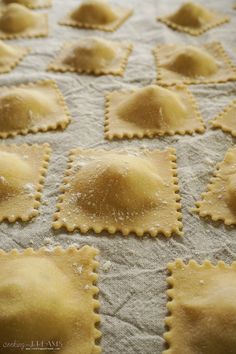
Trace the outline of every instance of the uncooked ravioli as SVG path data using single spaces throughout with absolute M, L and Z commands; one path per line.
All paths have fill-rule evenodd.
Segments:
M 169 17 L 169 20 L 179 25 L 186 27 L 200 28 L 202 26 L 212 19 L 214 15 L 209 10 L 198 4 L 190 2 L 183 4 L 177 12 Z
M 71 14 L 71 18 L 79 22 L 87 24 L 100 25 L 108 24 L 113 22 L 118 19 L 118 15 L 106 1 L 98 0 L 87 0 L 82 3 L 77 9 L 73 10 Z
M 83 208 L 89 212 L 97 215 L 104 214 L 112 214 L 117 213 L 122 214 L 125 218 L 149 209 L 158 205 L 158 199 L 156 195 L 159 189 L 163 187 L 163 182 L 156 172 L 154 172 L 152 164 L 144 159 L 138 157 L 121 155 L 110 154 L 108 156 L 89 163 L 76 174 L 72 185 L 76 194 L 78 195 L 78 204 Z
M 2 132 L 6 131 L 25 129 L 29 128 L 34 121 L 37 120 L 42 119 L 44 115 L 47 115 L 53 112 L 52 104 L 49 97 L 45 94 L 40 92 L 33 91 L 26 88 L 15 88 L 7 92 L 0 95 L 0 129 Z
M 80 5 L 74 9 L 60 21 L 60 24 L 65 25 L 82 28 L 98 29 L 106 31 L 113 31 L 117 29 L 132 13 L 132 9 L 128 9 L 118 6 L 114 6 L 110 5 L 107 1 L 101 0 L 86 0 L 82 1 Z
M 21 158 L 18 154 L 2 151 L 0 151 L 0 199 L 8 197 L 15 194 L 21 193 L 24 191 L 24 187 L 33 180 L 34 176 L 33 170 L 28 162 Z
M 3 12 L 0 17 L 0 29 L 5 32 L 8 33 L 19 33 L 24 31 L 29 28 L 34 27 L 37 23 L 38 18 L 38 14 L 34 13 L 23 6 L 14 3 L 7 6 L 7 8 L 3 10 Z
M 187 111 L 185 105 L 177 94 L 165 88 L 154 86 L 149 86 L 136 90 L 135 92 L 124 98 L 117 108 L 117 115 L 122 119 L 133 123 L 144 128 L 159 128 L 169 126 L 169 127 L 178 126 L 186 119 Z
M 89 39 L 84 39 L 79 42 L 78 45 L 71 49 L 70 53 L 66 56 L 64 60 L 64 64 L 68 65 L 77 69 L 80 69 L 84 71 L 92 71 L 96 70 L 103 69 L 113 61 L 116 56 L 116 52 L 117 50 L 116 45 L 109 41 L 99 38 L 91 38 Z
M 170 70 L 189 77 L 195 77 L 210 76 L 216 73 L 218 69 L 218 64 L 214 57 L 207 52 L 207 51 L 202 48 L 197 47 L 193 46 L 186 46 L 178 50 L 174 51 L 172 56 L 163 66 Z

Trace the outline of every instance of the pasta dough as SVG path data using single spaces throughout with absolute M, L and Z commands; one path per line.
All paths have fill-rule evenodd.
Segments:
M 95 271 L 98 264 L 94 259 L 98 252 L 94 247 L 85 246 L 80 249 L 70 248 L 66 250 L 59 248 L 49 251 L 42 249 L 35 251 L 27 248 L 23 253 L 19 253 L 15 250 L 8 254 L 2 251 L 0 255 L 0 342 L 6 346 L 14 338 L 15 343 L 23 343 L 22 352 L 38 350 L 46 354 L 49 348 L 55 352 L 59 350 L 64 354 L 70 353 L 87 354 L 97 354 L 102 351 L 95 341 L 102 334 L 95 327 L 100 318 L 95 312 L 100 303 L 94 298 L 98 291 L 97 287 L 93 285 L 97 278 Z M 9 350 L 14 354 L 18 353 L 20 349 L 16 347 Z M 76 270 L 81 268 L 81 272 Z
M 13 3 L 16 3 L 27 7 L 33 9 L 35 9 L 49 7 L 52 5 L 52 0 L 1 0 L 3 5 L 5 4 L 6 5 Z
M 0 154 L 0 199 L 7 197 L 16 193 L 22 193 L 26 185 L 32 181 L 33 177 L 33 172 L 29 164 L 25 160 L 20 157 L 22 156 L 12 153 L 1 151 Z
M 177 133 L 184 134 L 188 133 L 192 134 L 195 131 L 200 132 L 204 132 L 204 126 L 201 117 L 197 110 L 191 93 L 185 87 L 181 86 L 170 88 L 164 88 L 159 86 L 152 85 L 129 92 L 116 91 L 106 94 L 106 101 L 105 135 L 108 139 L 119 138 L 130 138 L 137 137 L 141 138 L 145 136 L 152 137 L 155 135 L 173 134 Z
M 171 85 L 179 83 L 194 84 L 207 83 L 221 83 L 233 80 L 236 80 L 236 68 L 222 46 L 218 41 L 200 46 L 184 45 L 159 45 L 155 48 L 154 52 L 157 68 L 157 83 L 164 85 Z
M 27 54 L 30 50 L 27 48 L 16 46 L 11 46 L 1 41 L 0 42 L 0 73 L 6 73 L 11 71 L 14 67 L 18 65 L 18 64 Z
M 158 18 L 158 20 L 166 24 L 176 30 L 185 32 L 192 35 L 199 35 L 208 30 L 229 21 L 229 18 L 206 8 L 196 3 L 191 2 L 187 2 L 182 5 L 175 13 L 168 15 L 170 16 L 162 17 Z
M 65 25 L 84 28 L 98 29 L 106 31 L 114 31 L 132 14 L 132 10 L 119 7 L 113 8 L 107 1 L 101 0 L 84 0 L 80 6 L 76 8 L 69 14 L 65 18 L 60 21 L 60 24 Z
M 99 75 L 104 74 L 123 75 L 128 57 L 131 51 L 132 47 L 129 43 L 123 42 L 116 42 L 105 40 L 101 38 L 92 37 L 73 42 L 65 45 L 59 57 L 49 66 L 49 70 L 58 71 L 68 71 Z
M 203 217 L 208 216 L 215 221 L 219 220 L 223 221 L 227 225 L 236 224 L 236 206 L 235 202 L 236 188 L 236 172 L 235 168 L 236 160 L 236 148 L 234 147 L 228 150 L 223 161 L 218 165 L 213 178 L 207 188 L 207 192 L 202 194 L 202 200 L 196 203 L 196 211 Z
M 23 134 L 30 132 L 45 131 L 50 129 L 65 128 L 70 120 L 70 116 L 64 101 L 63 97 L 54 81 L 47 80 L 29 84 L 9 87 L 2 87 L 0 95 L 0 137 L 5 137 L 22 133 Z
M 212 122 L 213 127 L 216 128 L 220 128 L 225 132 L 229 132 L 233 135 L 231 136 L 236 136 L 236 123 L 235 119 L 236 113 L 236 100 L 233 100 L 229 105 L 225 107 L 225 108 Z
M 192 260 L 188 264 L 184 264 L 182 260 L 177 260 L 173 263 L 168 264 L 168 268 L 172 275 L 167 280 L 171 288 L 167 292 L 170 298 L 167 307 L 170 314 L 166 319 L 166 323 L 170 330 L 163 335 L 169 344 L 169 349 L 165 350 L 162 354 L 180 354 L 184 353 L 193 354 L 218 354 L 233 353 L 236 345 L 235 333 L 236 327 L 235 313 L 236 277 L 236 262 L 228 266 L 221 261 L 216 266 L 207 261 L 201 265 Z
M 40 145 L 34 145 L 30 146 L 25 144 L 26 145 L 1 145 L 0 148 L 0 221 L 6 220 L 13 222 L 19 219 L 24 221 L 28 221 L 38 214 L 38 209 L 40 204 L 41 192 L 48 164 L 50 153 L 50 149 L 48 144 Z
M 55 215 L 54 228 L 66 227 L 69 232 L 79 228 L 81 232 L 86 232 L 91 229 L 98 233 L 106 229 L 110 234 L 120 230 L 124 236 L 132 232 L 141 236 L 145 233 L 155 236 L 159 233 L 169 236 L 173 233 L 181 234 L 182 225 L 180 221 L 182 215 L 177 211 L 180 209 L 177 183 L 174 160 L 175 162 L 174 150 L 169 149 L 162 152 L 157 150 L 141 152 L 137 151 L 127 152 L 123 151 L 83 150 L 78 149 L 71 152 L 69 169 L 65 175 L 69 176 L 65 179 L 66 184 L 58 206 L 58 211 Z
M 10 39 L 22 37 L 34 37 L 45 36 L 48 34 L 47 23 L 47 14 L 42 14 L 36 13 L 28 9 L 24 6 L 19 4 L 14 3 L 10 4 L 4 8 L 0 15 L 0 39 Z

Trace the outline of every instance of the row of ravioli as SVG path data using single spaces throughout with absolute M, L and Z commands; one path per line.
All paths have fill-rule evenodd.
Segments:
M 203 133 L 205 130 L 205 125 L 199 111 L 195 97 L 187 86 L 179 85 L 165 87 L 156 85 L 150 85 L 128 91 L 117 91 L 106 92 L 105 96 L 104 111 L 104 134 L 107 139 L 137 138 L 161 136 L 165 135 Z M 26 135 L 30 133 L 45 132 L 51 130 L 65 129 L 71 120 L 71 116 L 63 95 L 55 81 L 51 80 L 39 80 L 41 81 L 31 82 L 14 86 L 5 86 L 1 87 L 0 98 L 0 138 L 14 137 L 18 134 Z M 215 118 L 211 122 L 213 128 L 220 128 L 236 137 L 236 123 L 234 118 L 236 113 L 236 98 Z
M 225 83 L 224 82 L 236 80 L 236 68 L 232 61 L 219 41 L 200 45 L 186 45 L 182 44 L 166 45 L 159 45 L 153 50 L 157 72 L 157 76 L 156 83 L 164 85 L 174 85 L 179 83 L 194 84 Z M 121 42 L 108 40 L 97 37 L 84 38 L 64 44 L 60 52 L 49 65 L 47 70 L 64 73 L 65 72 L 84 73 L 92 75 L 119 75 L 123 77 L 128 60 L 133 47 L 131 43 L 125 41 Z M 23 58 L 31 51 L 30 48 L 23 47 L 16 45 L 12 46 L 0 41 L 0 73 L 5 73 L 9 72 L 16 67 Z
M 65 249 L 59 247 L 52 250 L 42 248 L 36 251 L 30 248 L 21 253 L 16 250 L 7 253 L 0 250 L 1 275 L 0 280 L 0 328 L 3 347 L 6 352 L 11 351 L 12 336 L 14 338 L 15 352 L 20 349 L 24 351 L 35 350 L 47 351 L 44 348 L 55 351 L 63 350 L 64 353 L 97 354 L 101 353 L 100 339 L 102 335 L 99 325 L 103 320 L 98 312 L 100 307 L 97 270 L 100 264 L 97 259 L 98 249 L 89 246 L 85 246 L 79 249 L 72 247 Z M 185 263 L 180 258 L 167 265 L 169 275 L 167 279 L 168 291 L 167 289 L 168 300 L 167 304 L 168 314 L 165 319 L 166 329 L 164 337 L 169 348 L 164 350 L 162 354 L 177 353 L 196 353 L 196 348 L 201 348 L 201 354 L 224 354 L 234 353 L 235 347 L 235 338 L 234 334 L 235 322 L 235 309 L 234 300 L 236 293 L 235 275 L 236 271 L 236 262 L 229 265 L 220 260 L 215 266 L 209 260 L 200 264 L 193 260 Z
M 47 14 L 43 13 L 36 13 L 26 7 L 35 8 L 49 7 L 52 3 L 51 0 L 1 0 L 0 5 L 0 39 L 9 39 L 31 37 L 42 37 L 48 35 L 48 21 Z M 118 6 L 113 6 L 103 0 L 85 0 L 62 19 L 59 24 L 80 28 L 96 29 L 106 31 L 114 31 L 133 13 L 133 9 L 128 9 Z M 230 21 L 230 18 L 217 12 L 206 8 L 196 3 L 188 2 L 182 5 L 176 12 L 166 16 L 158 18 L 159 20 L 175 30 L 182 31 L 192 35 L 199 35 L 212 28 L 223 24 Z
M 70 151 L 67 170 L 61 186 L 53 224 L 54 229 L 66 228 L 70 233 L 78 229 L 82 234 L 92 230 L 96 233 L 106 231 L 111 234 L 121 232 L 124 236 L 133 233 L 139 236 L 146 235 L 155 236 L 162 234 L 168 237 L 174 234 L 183 235 L 182 219 L 176 160 L 176 151 L 172 148 L 168 148 L 162 151 L 156 149 L 152 150 L 142 149 L 116 149 L 112 150 L 76 148 Z M 0 221 L 7 220 L 12 223 L 18 220 L 27 221 L 37 216 L 45 177 L 52 148 L 47 144 L 24 145 L 0 145 Z M 235 172 L 236 156 L 236 147 L 232 147 L 227 152 L 222 162 L 218 164 L 206 192 L 202 194 L 201 200 L 197 202 L 194 211 L 203 217 L 207 216 L 215 220 L 221 220 L 228 225 L 236 225 L 236 176 Z

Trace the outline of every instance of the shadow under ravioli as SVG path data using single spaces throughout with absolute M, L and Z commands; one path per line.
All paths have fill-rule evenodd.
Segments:
M 205 32 L 212 28 L 220 25 L 224 23 L 229 21 L 229 18 L 218 13 L 214 11 L 210 10 L 199 4 L 191 2 L 187 2 L 182 5 L 177 11 L 167 16 L 158 18 L 159 21 L 164 23 L 170 27 L 176 30 L 188 33 L 195 36 L 200 35 Z
M 184 352 L 191 354 L 218 354 L 233 353 L 236 343 L 236 338 L 234 334 L 236 330 L 236 306 L 235 302 L 236 288 L 236 263 L 229 266 L 220 261 L 216 266 L 212 265 L 209 261 L 205 261 L 202 266 L 194 261 L 190 261 L 187 265 L 180 260 L 176 260 L 175 263 L 168 264 L 168 268 L 172 275 L 167 280 L 172 289 L 167 290 L 170 300 L 167 305 L 170 314 L 166 319 L 166 323 L 170 330 L 163 335 L 169 344 L 169 349 L 165 350 L 162 354 L 181 354 Z
M 91 38 L 82 39 L 65 44 L 62 49 L 58 57 L 49 65 L 48 70 L 63 72 L 73 72 L 100 75 L 118 75 L 123 76 L 129 55 L 132 49 L 132 45 L 126 42 L 117 42 L 101 39 L 103 38 L 89 37 Z
M 0 39 L 30 38 L 31 37 L 43 37 L 48 35 L 48 22 L 47 14 L 37 13 L 30 10 L 26 7 L 19 4 L 13 3 L 3 8 L 0 14 Z
M 127 9 L 120 7 L 113 7 L 107 2 L 103 0 L 85 0 L 77 7 L 73 10 L 64 18 L 59 22 L 60 24 L 79 28 L 98 29 L 105 31 L 115 31 L 132 13 L 132 9 Z
M 165 85 L 173 85 L 179 83 L 191 84 L 210 83 L 221 83 L 229 81 L 236 80 L 236 68 L 222 46 L 219 42 L 215 42 L 211 43 L 205 44 L 203 46 L 181 45 L 174 44 L 172 45 L 159 45 L 154 49 L 154 53 L 157 69 L 157 83 Z
M 98 233 L 106 229 L 110 234 L 120 230 L 124 236 L 132 232 L 140 236 L 146 233 L 155 236 L 159 233 L 169 236 L 174 233 L 181 234 L 182 224 L 179 220 L 181 219 L 178 189 L 175 168 L 175 159 L 174 150 L 170 149 L 163 151 L 136 151 L 128 152 L 124 151 L 86 150 L 76 149 L 71 152 L 69 166 L 62 189 L 63 193 L 59 200 L 58 209 L 54 216 L 55 221 L 52 226 L 57 229 L 65 226 L 69 232 L 78 229 L 83 233 L 91 229 Z
M 195 132 L 204 132 L 204 125 L 201 117 L 196 107 L 196 104 L 189 90 L 183 86 L 177 86 L 170 88 L 164 88 L 159 86 L 152 85 L 131 91 L 116 91 L 106 94 L 106 101 L 105 124 L 105 135 L 107 139 L 122 138 L 130 138 L 139 137 L 137 138 L 160 136 L 166 134 L 172 135 L 177 134 L 192 134 Z

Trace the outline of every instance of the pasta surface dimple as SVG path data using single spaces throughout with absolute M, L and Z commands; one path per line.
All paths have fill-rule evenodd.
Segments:
M 57 229 L 65 226 L 69 232 L 78 229 L 82 232 L 86 232 L 91 229 L 98 233 L 106 229 L 110 234 L 120 230 L 124 236 L 132 232 L 140 236 L 147 233 L 155 237 L 159 232 L 169 237 L 173 233 L 181 234 L 182 225 L 180 221 L 181 217 L 180 208 L 176 175 L 174 170 L 175 166 L 174 150 L 169 149 L 162 152 L 157 150 L 141 152 L 137 151 L 130 152 L 97 150 L 82 150 L 78 149 L 71 151 L 70 166 L 66 174 L 65 184 L 58 208 L 58 212 L 54 215 L 55 221 L 52 226 Z
M 212 28 L 220 25 L 224 23 L 229 21 L 229 18 L 207 8 L 199 4 L 191 2 L 187 2 L 182 5 L 177 11 L 167 16 L 158 18 L 158 20 L 164 23 L 170 27 L 176 30 L 188 33 L 189 34 L 197 36 Z
M 154 50 L 154 54 L 156 62 L 157 72 L 157 83 L 164 85 L 172 85 L 180 83 L 191 84 L 196 84 L 221 83 L 236 80 L 236 68 L 226 52 L 220 42 L 212 42 L 200 46 L 175 44 L 171 45 L 158 45 Z
M 65 128 L 70 120 L 70 116 L 62 96 L 57 86 L 54 81 L 45 80 L 30 84 L 8 87 L 3 87 L 0 94 L 0 137 L 4 138 L 12 135 L 14 136 L 21 133 L 25 134 L 29 132 L 36 132 L 40 130 L 46 131 L 45 130 L 61 128 Z
M 58 247 L 51 251 L 26 249 L 23 253 L 19 253 L 15 250 L 9 254 L 1 251 L 0 258 L 1 269 L 0 276 L 0 343 L 9 343 L 13 335 L 16 342 L 26 344 L 22 350 L 26 354 L 28 347 L 32 349 L 34 342 L 37 342 L 36 348 L 46 354 L 45 343 L 50 343 L 50 347 L 53 352 L 60 351 L 67 353 L 77 352 L 83 354 L 99 354 L 101 351 L 99 346 L 95 344 L 95 339 L 101 336 L 100 331 L 95 327 L 99 319 L 99 315 L 94 312 L 99 306 L 99 301 L 94 299 L 99 289 L 93 283 L 97 280 L 96 269 L 98 264 L 94 259 L 98 252 L 94 247 L 85 246 L 79 249 L 72 248 L 67 250 Z M 12 354 L 17 354 L 19 347 L 11 349 Z M 81 274 L 76 273 L 76 266 L 81 268 Z
M 137 137 L 141 138 L 145 136 L 151 137 L 155 135 L 174 134 L 178 133 L 183 134 L 191 134 L 204 131 L 204 125 L 201 117 L 196 107 L 193 97 L 186 87 L 182 86 L 177 86 L 170 88 L 166 88 L 155 85 L 151 85 L 128 92 L 116 91 L 106 94 L 105 130 L 105 135 L 107 139 L 120 138 L 130 138 Z
M 11 39 L 23 37 L 35 37 L 46 36 L 48 33 L 47 14 L 36 13 L 24 6 L 16 3 L 13 3 L 8 5 L 4 8 L 0 14 L 0 39 Z
M 198 212 L 200 216 L 204 217 L 209 216 L 212 220 L 217 221 L 219 220 L 224 222 L 227 225 L 236 225 L 236 205 L 235 201 L 236 191 L 236 174 L 235 170 L 236 156 L 236 148 L 232 146 L 227 152 L 222 162 L 218 164 L 215 172 L 210 184 L 207 186 L 207 190 L 204 194 L 203 192 L 201 200 L 196 203 L 196 212 Z
M 110 5 L 107 1 L 103 0 L 84 0 L 79 6 L 74 9 L 64 18 L 59 22 L 60 24 L 82 28 L 99 29 L 105 31 L 113 31 L 117 29 L 132 13 L 132 9 L 127 9 L 120 7 L 114 7 Z
M 236 262 L 231 265 L 224 264 L 222 261 L 216 265 L 211 264 L 209 261 L 199 264 L 192 260 L 188 264 L 184 264 L 181 260 L 176 260 L 176 262 L 168 264 L 168 268 L 172 275 L 166 280 L 173 286 L 168 292 L 170 295 L 170 300 L 167 306 L 170 312 L 170 316 L 166 318 L 166 322 L 169 327 L 169 331 L 164 335 L 169 345 L 169 349 L 164 351 L 163 354 L 175 354 L 185 352 L 191 354 L 221 354 L 233 352 L 236 344 L 236 340 L 234 335 L 236 328 L 236 322 L 235 318 L 236 308 L 235 304 L 236 288 Z
M 49 70 L 65 72 L 67 71 L 99 75 L 106 74 L 123 75 L 128 57 L 132 49 L 131 43 L 123 42 L 116 42 L 95 37 L 88 38 L 66 44 L 59 55 L 49 66 Z

